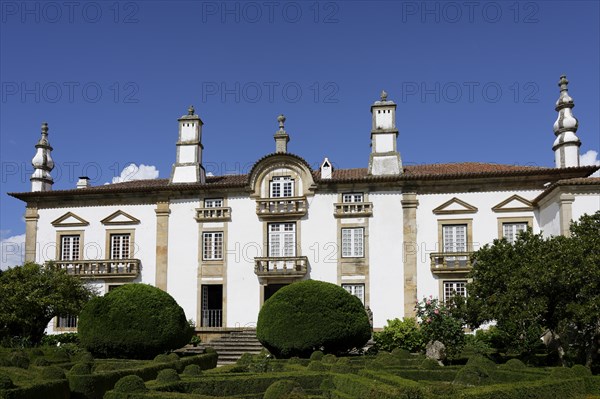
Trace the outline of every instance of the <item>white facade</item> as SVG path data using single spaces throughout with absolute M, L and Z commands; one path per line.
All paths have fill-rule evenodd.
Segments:
M 254 327 L 263 302 L 281 286 L 303 279 L 316 279 L 340 285 L 361 299 L 372 310 L 374 328 L 382 328 L 388 319 L 413 315 L 414 301 L 430 295 L 443 299 L 449 295 L 466 294 L 471 252 L 507 234 L 510 240 L 525 228 L 548 235 L 567 234 L 570 221 L 600 209 L 600 179 L 588 178 L 598 167 L 544 168 L 474 163 L 410 166 L 402 168 L 396 146 L 395 105 L 383 95 L 373 106 L 373 152 L 367 169 L 334 170 L 327 160 L 319 171 L 313 171 L 303 159 L 286 151 L 289 137 L 283 128 L 284 116 L 280 116 L 276 141 L 278 151 L 258 160 L 248 175 L 212 177 L 194 173 L 182 179 L 187 167 L 201 172 L 200 118 L 191 112 L 181 119 L 176 161 L 171 179 L 139 181 L 61 191 L 38 191 L 10 194 L 26 202 L 26 260 L 42 263 L 53 261 L 90 282 L 102 294 L 113 286 L 134 282 L 153 284 L 170 293 L 195 322 L 198 330 L 211 331 L 225 328 Z M 70 330 L 56 320 L 49 327 L 49 332 Z M 376 165 L 386 164 L 391 157 L 395 166 L 379 173 Z M 380 108 L 391 112 L 385 118 L 374 113 Z

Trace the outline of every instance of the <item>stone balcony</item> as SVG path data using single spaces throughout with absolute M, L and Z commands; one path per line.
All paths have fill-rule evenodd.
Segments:
M 213 207 L 209 208 L 196 208 L 196 220 L 199 222 L 214 222 L 227 221 L 231 220 L 231 207 Z
M 255 274 L 260 277 L 266 277 L 299 278 L 306 275 L 308 268 L 308 258 L 305 256 L 297 256 L 293 257 L 255 257 Z
M 472 264 L 471 257 L 474 252 L 437 252 L 430 254 L 431 264 L 431 272 L 434 274 L 466 274 L 472 270 Z
M 349 202 L 345 203 L 334 203 L 334 215 L 336 218 L 353 217 L 368 217 L 372 216 L 373 212 L 373 206 L 371 202 Z
M 48 265 L 52 264 L 55 267 L 66 270 L 67 274 L 74 275 L 83 278 L 96 278 L 100 279 L 119 278 L 127 278 L 134 279 L 140 274 L 140 259 L 120 259 L 122 260 L 107 259 L 103 260 L 82 260 L 60 261 L 53 261 L 45 263 Z
M 290 218 L 298 218 L 306 215 L 308 206 L 306 197 L 281 197 L 283 198 L 278 198 L 256 199 L 256 212 L 259 217 L 265 219 Z

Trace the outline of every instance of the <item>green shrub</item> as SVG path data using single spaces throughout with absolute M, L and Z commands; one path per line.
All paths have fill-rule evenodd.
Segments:
M 315 361 L 320 361 L 324 357 L 324 353 L 322 351 L 318 350 L 312 352 L 309 359 Z
M 516 371 L 525 369 L 527 367 L 521 360 L 517 359 L 511 359 L 501 366 L 502 369 L 510 370 L 514 370 Z
M 75 363 L 77 364 L 73 365 L 69 372 L 70 374 L 77 375 L 88 375 L 92 374 L 91 364 L 87 363 Z
M 191 364 L 191 365 L 186 366 L 183 371 L 183 374 L 189 376 L 200 376 L 202 373 L 201 367 L 195 364 Z
M 154 357 L 153 361 L 157 362 L 162 363 L 170 362 L 171 361 L 168 355 L 164 354 L 159 354 Z
M 322 359 L 321 358 L 322 363 L 327 364 L 333 364 L 337 362 L 337 357 L 333 354 L 328 354 L 324 355 Z
M 315 371 L 326 371 L 329 369 L 326 365 L 319 361 L 310 361 L 310 362 L 307 367 L 308 370 Z
M 115 384 L 114 389 L 115 391 L 123 393 L 142 393 L 148 390 L 145 385 L 144 380 L 140 377 L 136 375 L 129 375 L 122 378 Z
M 160 353 L 182 347 L 188 343 L 193 333 L 186 319 L 184 311 L 169 294 L 155 287 L 143 284 L 128 284 L 101 297 L 95 297 L 86 304 L 79 315 L 78 333 L 81 344 L 95 356 L 142 359 L 150 359 Z
M 43 350 L 39 348 L 32 348 L 29 352 L 30 357 L 33 358 L 44 356 L 45 354 Z
M 298 357 L 292 357 L 288 360 L 288 364 L 292 365 L 293 364 L 302 364 L 302 360 Z
M 459 370 L 454 380 L 454 384 L 464 385 L 471 386 L 477 386 L 486 384 L 490 382 L 491 380 L 489 369 L 482 367 L 478 365 L 466 365 Z
M 291 393 L 303 393 L 303 389 L 297 381 L 287 380 L 281 380 L 275 382 L 268 387 L 264 394 L 263 399 L 287 399 Z
M 14 387 L 14 385 L 10 377 L 4 373 L 0 372 L 0 390 L 5 389 L 10 389 Z
M 92 354 L 86 351 L 82 351 L 72 356 L 71 359 L 72 361 L 77 362 L 92 363 L 94 362 L 94 358 Z
M 56 366 L 47 366 L 49 367 L 44 367 L 40 369 L 39 373 L 42 378 L 50 380 L 57 380 L 66 379 L 66 375 L 64 369 L 61 368 Z
M 332 365 L 331 366 L 330 371 L 334 373 L 342 374 L 353 373 L 354 371 L 353 367 L 348 363 L 339 362 Z
M 173 353 L 168 354 L 167 357 L 169 360 L 170 361 L 179 361 L 180 359 L 179 355 L 178 354 L 173 352 Z
M 43 336 L 40 344 L 50 346 L 56 346 L 59 344 L 67 344 L 65 343 L 79 344 L 79 338 L 77 333 L 62 333 L 60 334 L 55 334 L 47 335 Z
M 33 365 L 39 367 L 43 367 L 48 366 L 51 364 L 46 358 L 40 357 L 38 357 L 33 360 Z
M 557 367 L 551 369 L 549 378 L 554 379 L 563 379 L 574 378 L 577 376 L 574 370 L 564 367 Z
M 496 369 L 496 364 L 491 360 L 481 355 L 474 355 L 469 358 L 466 364 L 466 365 L 471 366 L 476 366 L 490 371 Z
M 424 349 L 426 343 L 419 326 L 414 318 L 405 318 L 401 320 L 397 318 L 392 320 L 388 320 L 386 325 L 382 331 L 375 332 L 373 336 L 378 350 L 392 351 L 396 348 L 401 348 L 411 352 L 417 352 Z
M 411 355 L 409 351 L 405 349 L 399 347 L 395 347 L 391 352 L 392 355 L 398 358 L 403 359 L 407 359 L 411 358 Z
M 420 363 L 419 368 L 427 370 L 435 370 L 440 368 L 440 364 L 435 360 L 430 358 L 426 358 Z
M 246 366 L 250 365 L 253 361 L 253 355 L 250 353 L 247 352 L 243 354 L 242 355 L 236 362 L 236 365 L 241 366 Z
M 164 369 L 160 371 L 159 372 L 156 379 L 159 382 L 165 383 L 169 383 L 173 382 L 180 381 L 180 378 L 176 370 L 172 369 Z
M 575 365 L 571 367 L 571 369 L 576 376 L 581 377 L 587 377 L 592 375 L 591 369 L 585 366 L 578 364 Z
M 257 324 L 257 338 L 274 356 L 287 358 L 294 356 L 306 357 L 313 351 L 321 348 L 328 353 L 339 353 L 355 348 L 361 348 L 371 338 L 371 328 L 368 316 L 360 300 L 337 285 L 315 280 L 304 280 L 284 287 L 267 300 L 260 311 Z
M 21 352 L 14 352 L 9 355 L 9 360 L 13 367 L 17 367 L 19 368 L 26 369 L 28 368 L 30 363 L 29 359 L 26 354 L 25 354 Z
M 49 351 L 48 358 L 56 362 L 70 362 L 70 357 L 67 349 L 60 347 L 56 347 Z

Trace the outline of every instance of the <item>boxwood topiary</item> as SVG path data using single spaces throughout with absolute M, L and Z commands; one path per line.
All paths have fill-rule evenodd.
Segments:
M 188 343 L 193 333 L 187 321 L 184 311 L 169 294 L 155 287 L 143 284 L 128 284 L 101 297 L 94 298 L 88 302 L 80 312 L 78 326 L 78 334 L 81 344 L 95 356 L 100 357 L 130 358 L 139 359 L 151 359 L 158 354 L 182 347 Z
M 129 375 L 122 378 L 115 384 L 114 389 L 116 392 L 127 393 L 142 393 L 148 391 L 146 387 L 142 378 L 136 375 Z
M 318 350 L 312 352 L 309 359 L 313 361 L 320 361 L 324 357 L 324 353 L 322 351 Z
M 162 369 L 164 370 L 160 370 L 157 376 L 156 381 L 164 383 L 169 383 L 173 382 L 180 381 L 180 378 L 176 370 L 172 369 Z
M 501 368 L 507 370 L 511 370 L 516 371 L 524 369 L 527 367 L 521 360 L 517 359 L 509 359 L 505 364 L 501 365 Z
M 21 352 L 14 352 L 10 354 L 9 359 L 13 367 L 16 367 L 26 369 L 28 368 L 30 363 L 29 359 L 26 354 L 25 354 Z
M 571 367 L 571 369 L 576 376 L 583 377 L 587 377 L 592 375 L 591 369 L 583 365 L 579 364 L 576 364 Z
M 42 378 L 52 380 L 58 380 L 65 379 L 66 377 L 65 372 L 62 368 L 55 366 L 47 366 L 49 367 L 44 367 L 40 369 L 39 373 Z
M 88 363 L 75 363 L 77 364 L 73 365 L 69 372 L 74 375 L 88 375 L 92 374 L 92 369 L 90 364 Z
M 50 362 L 46 359 L 42 357 L 38 357 L 33 360 L 33 365 L 35 366 L 42 367 L 49 366 L 50 364 Z
M 183 374 L 189 376 L 199 376 L 203 373 L 199 365 L 195 364 L 189 364 L 191 365 L 187 365 L 183 371 Z
M 292 393 L 299 394 L 292 397 L 304 397 L 303 395 L 304 391 L 298 382 L 290 380 L 281 380 L 275 382 L 268 387 L 264 394 L 263 399 L 284 399 L 289 398 Z
M 10 389 L 14 387 L 14 385 L 11 379 L 8 375 L 5 374 L 0 372 L 0 390 L 5 389 Z
M 268 300 L 264 304 L 259 314 L 257 325 L 257 338 L 272 354 L 279 358 L 288 358 L 292 356 L 308 357 L 312 351 L 322 348 L 325 353 L 337 353 L 364 346 L 371 336 L 371 329 L 368 316 L 360 300 L 337 285 L 315 280 L 305 280 L 283 287 Z

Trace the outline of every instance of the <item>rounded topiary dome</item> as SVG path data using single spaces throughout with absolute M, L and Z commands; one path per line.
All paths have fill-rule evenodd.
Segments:
M 308 356 L 315 350 L 321 349 L 329 354 L 361 347 L 367 342 L 371 335 L 371 329 L 368 316 L 360 300 L 337 285 L 315 280 L 305 280 L 282 288 L 265 302 L 259 314 L 257 325 L 257 338 L 275 357 Z
M 101 297 L 92 298 L 84 307 L 79 315 L 78 328 L 80 343 L 95 356 L 108 357 L 150 359 L 160 353 L 181 347 L 188 343 L 192 335 L 192 331 L 188 324 L 184 311 L 170 295 L 160 289 L 144 284 L 127 284 Z

